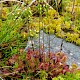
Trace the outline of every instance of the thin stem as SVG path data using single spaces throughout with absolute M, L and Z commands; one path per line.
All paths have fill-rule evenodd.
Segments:
M 49 55 L 49 60 L 50 58 L 50 36 L 49 27 L 48 30 L 48 43 L 49 41 L 48 45 L 49 51 L 48 49 Z
M 34 50 L 34 44 L 32 40 L 32 36 L 31 39 L 31 43 L 33 52 Z
M 74 12 L 75 0 L 73 1 L 72 10 L 72 14 L 71 12 L 72 16 Z
M 62 51 L 63 43 L 64 39 L 63 39 L 60 46 L 60 53 Z
M 2 15 L 2 7 L 3 9 L 2 4 L 1 2 L 0 9 L 0 18 Z
M 42 43 L 43 48 L 43 52 L 41 53 L 44 53 L 44 32 L 43 30 L 42 38 L 43 36 L 42 40 L 43 38 L 43 45 Z M 42 29 L 44 30 L 44 25 L 43 20 L 43 15 L 41 16 L 42 18 Z M 43 7 L 43 6 L 42 5 L 42 7 Z M 43 13 L 43 12 L 42 11 L 42 13 Z
M 57 12 L 58 12 L 58 0 L 55 0 Z

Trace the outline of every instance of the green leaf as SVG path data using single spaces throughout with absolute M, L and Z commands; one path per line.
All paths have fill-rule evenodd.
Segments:
M 53 78 L 51 79 L 53 80 L 60 80 L 56 77 L 55 77 Z

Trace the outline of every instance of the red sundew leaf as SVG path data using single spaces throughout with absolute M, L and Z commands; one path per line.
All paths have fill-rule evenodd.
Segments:
M 50 57 L 51 59 L 55 59 L 56 58 L 54 53 L 51 53 Z
M 69 65 L 64 65 L 63 69 L 69 69 Z
M 44 65 L 44 70 L 48 70 L 49 69 L 49 65 L 50 64 L 46 63 Z
M 21 70 L 21 73 L 25 73 L 25 70 Z
M 60 60 L 61 59 L 65 56 L 67 55 L 63 54 L 60 56 Z
M 29 60 L 35 57 L 38 57 L 39 55 L 39 53 L 36 49 L 35 51 L 28 49 L 28 51 L 26 55 L 26 59 Z
M 64 68 L 62 71 L 62 74 L 65 74 L 66 72 L 66 70 Z
M 39 52 L 40 51 L 37 50 L 33 51 L 33 55 L 39 56 Z
M 48 71 L 49 67 L 49 63 L 40 63 L 38 66 L 39 71 L 40 70 L 44 70 Z
M 62 63 L 63 61 L 63 63 L 67 61 L 67 56 L 63 56 L 61 60 Z
M 8 60 L 7 64 L 11 64 L 12 65 L 13 64 L 18 60 L 19 56 L 20 55 L 16 54 L 14 55 Z
M 9 59 L 9 62 L 10 64 L 14 64 L 16 60 L 14 59 Z
M 40 54 L 39 56 L 40 62 L 44 62 L 45 60 L 45 54 Z
M 61 68 L 64 64 L 60 62 L 59 61 L 59 65 Z
M 18 66 L 20 68 L 24 68 L 25 65 L 24 65 L 22 60 L 20 60 Z
M 29 60 L 31 59 L 31 54 L 26 54 L 26 59 Z
M 23 69 L 21 68 L 17 67 L 19 68 L 15 68 L 12 70 L 16 71 L 20 72 L 19 71 Z
M 28 64 L 31 70 L 32 69 L 35 67 L 36 63 L 32 60 L 27 60 Z
M 57 59 L 56 63 L 60 62 L 61 61 L 59 57 L 57 57 L 56 61 Z
M 60 52 L 59 52 L 55 53 L 56 58 L 57 57 L 59 57 L 63 54 Z
M 61 68 L 60 62 L 58 62 L 55 64 L 55 68 Z
M 56 67 L 53 63 L 49 63 L 48 68 L 50 70 L 52 70 L 56 68 Z
M 51 76 L 54 77 L 58 76 L 60 74 L 62 70 L 57 68 L 53 69 L 51 72 Z
M 64 65 L 63 68 L 62 73 L 65 74 L 67 72 L 71 72 L 70 68 L 69 70 L 69 65 Z
M 33 62 L 31 62 L 30 66 L 32 70 L 35 66 L 35 63 Z
M 14 59 L 18 59 L 19 56 L 20 55 L 16 54 L 11 57 Z
M 32 54 L 33 53 L 32 50 L 31 50 L 28 48 L 27 54 Z
M 72 72 L 68 69 L 63 69 L 62 72 L 64 74 L 67 72 Z
M 43 68 L 43 64 L 45 63 L 41 63 L 38 65 L 38 69 L 42 69 Z
M 15 74 L 14 73 L 13 77 L 20 78 L 21 78 L 21 75 Z
M 52 56 L 53 63 L 56 64 L 57 62 L 57 57 L 55 55 L 53 58 Z
M 54 55 L 54 54 L 50 52 L 51 53 L 48 53 L 49 58 L 51 59 Z
M 20 49 L 19 50 L 19 51 L 21 55 L 24 51 L 24 49 L 22 48 Z
M 34 60 L 39 59 L 39 55 L 35 55 L 34 53 L 33 58 L 36 59 Z
M 43 53 L 44 49 L 44 45 L 43 43 L 40 47 L 40 48 Z

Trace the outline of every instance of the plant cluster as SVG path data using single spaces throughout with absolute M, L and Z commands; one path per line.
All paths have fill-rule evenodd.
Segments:
M 20 7 L 19 5 L 15 5 L 13 6 L 12 7 L 12 11 L 10 8 L 4 7 L 3 7 L 1 11 L 2 11 L 2 13 L 0 17 L 0 35 L 1 33 L 0 38 L 0 48 L 2 49 L 1 52 L 5 54 L 3 54 L 5 58 L 6 57 L 10 56 L 15 53 L 18 52 L 18 48 L 22 47 L 23 46 L 24 46 L 26 40 L 27 42 L 29 33 L 27 32 L 29 32 L 28 29 L 29 31 L 28 27 L 25 26 L 29 26 L 29 21 L 31 20 L 31 16 L 32 14 L 30 8 L 26 9 L 26 8 L 22 6 Z M 24 10 L 22 13 L 23 8 Z M 16 51 L 17 52 L 14 51 L 15 49 Z M 9 53 L 11 54 L 8 54 Z
M 40 8 L 40 11 L 37 12 L 40 12 L 41 15 L 38 17 L 33 16 L 34 18 L 33 22 L 29 25 L 33 26 L 31 27 L 35 29 L 38 27 L 38 29 L 34 31 L 40 32 L 39 31 L 39 25 L 41 30 L 42 28 L 44 31 L 45 32 L 48 34 L 54 34 L 58 37 L 62 38 L 69 42 L 74 43 L 75 43 L 75 44 L 80 46 L 80 31 L 79 26 L 80 26 L 79 22 L 79 18 L 78 18 L 80 15 L 76 13 L 79 13 L 79 8 L 80 10 L 79 6 L 80 4 L 78 4 L 78 2 L 77 1 L 74 3 L 74 8 L 75 6 L 78 8 L 76 10 L 78 11 L 75 11 L 75 7 L 74 10 L 74 15 L 70 13 L 72 12 L 67 10 L 69 9 L 67 7 L 71 7 L 70 6 L 66 4 L 66 7 L 67 8 L 63 8 L 67 11 L 63 11 L 61 16 L 60 14 L 59 16 L 59 14 L 56 10 L 52 9 L 51 9 L 47 6 L 45 4 L 43 8 L 42 4 L 39 4 L 38 8 Z M 37 8 L 36 10 L 32 9 L 34 10 L 32 11 L 37 11 Z M 70 3 L 72 2 L 69 0 L 69 4 Z M 78 5 L 76 6 L 77 3 Z M 74 17 L 75 15 L 75 19 Z M 39 21 L 40 19 L 40 23 Z M 65 1 L 64 2 L 65 4 Z
M 68 80 L 66 79 L 75 80 L 79 80 L 80 78 L 80 70 L 76 68 L 78 67 L 77 66 L 76 64 L 72 64 L 72 65 L 71 69 L 70 66 L 66 64 L 67 57 L 64 53 L 60 52 L 54 53 L 56 54 L 49 52 L 51 53 L 47 52 L 43 52 L 42 50 L 42 53 L 39 53 L 39 50 L 34 50 L 34 51 L 30 49 L 28 49 L 27 53 L 23 53 L 23 49 L 18 50 L 20 51 L 20 54 L 15 54 L 11 57 L 5 62 L 6 66 L 7 67 L 3 66 L 5 67 L 1 67 L 2 75 L 0 75 L 4 78 L 8 79 L 13 78 L 15 80 L 17 78 L 18 80 L 22 79 L 20 80 L 59 80 L 57 79 L 64 80 Z

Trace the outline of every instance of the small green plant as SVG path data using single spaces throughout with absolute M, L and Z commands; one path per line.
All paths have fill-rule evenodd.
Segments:
M 2 18 L 0 20 L 0 35 L 1 33 L 0 38 L 0 46 L 2 50 L 0 51 L 2 51 L 5 58 L 10 56 L 14 54 L 14 53 L 18 53 L 18 49 L 21 47 L 23 47 L 19 45 L 24 44 L 25 41 L 27 41 L 28 35 L 28 27 L 25 27 L 27 26 L 25 25 L 30 26 L 26 24 L 29 23 L 31 19 L 32 15 L 30 8 L 26 9 L 22 12 L 22 9 L 25 8 L 21 6 L 20 9 L 18 5 L 14 5 L 12 8 L 12 10 L 11 10 L 8 8 L 3 8 L 4 13 L 3 11 L 2 13 L 2 17 L 4 17 Z M 16 50 L 14 50 L 14 49 L 16 45 Z M 4 18 L 6 20 L 3 20 L 3 18 Z

